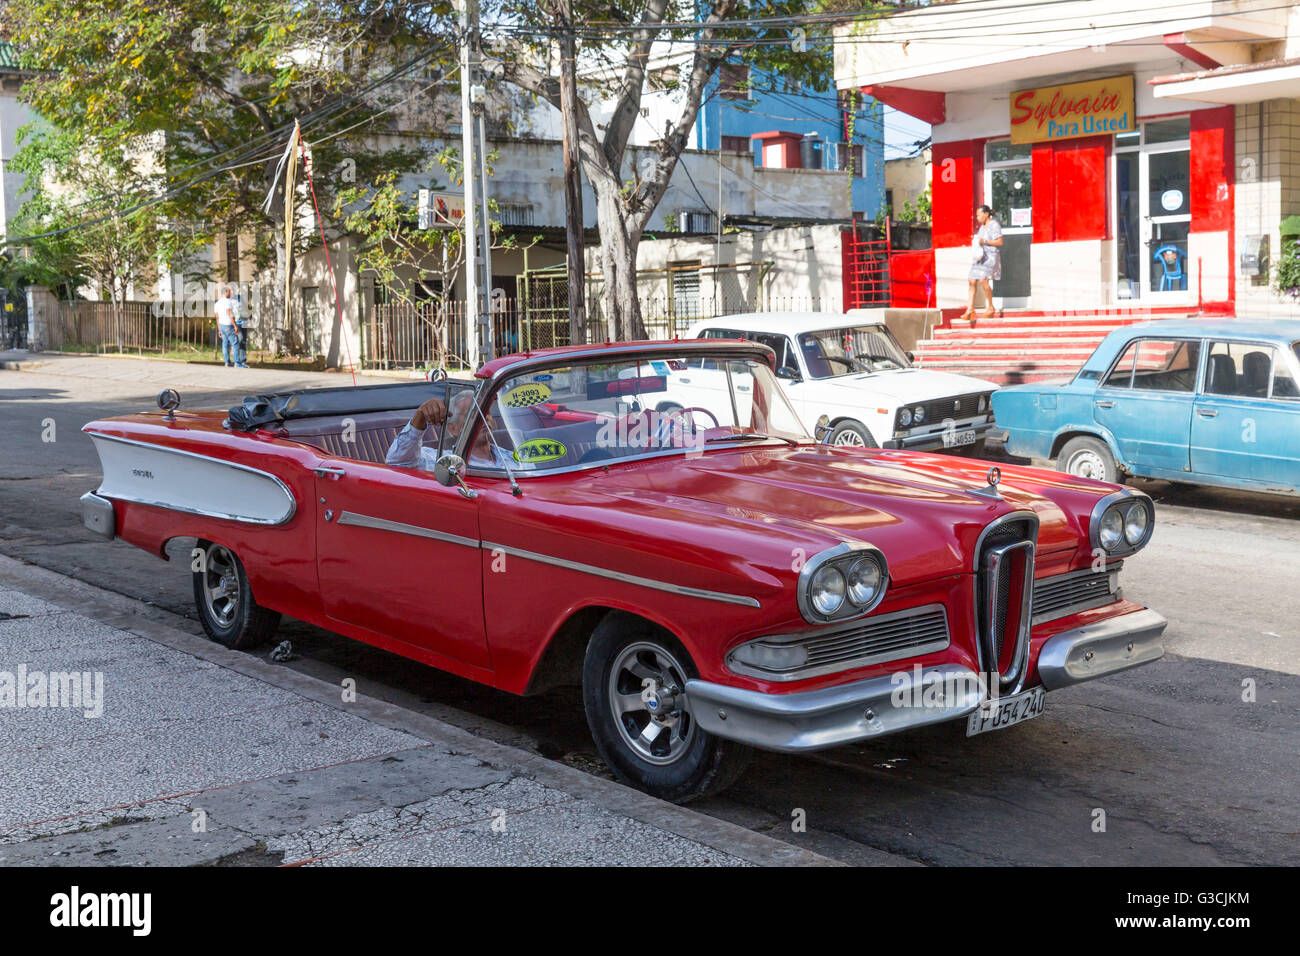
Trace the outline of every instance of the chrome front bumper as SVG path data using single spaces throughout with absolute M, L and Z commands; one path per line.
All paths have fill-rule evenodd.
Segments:
M 697 724 L 709 733 L 764 749 L 785 752 L 813 751 L 965 717 L 979 707 L 984 695 L 978 674 L 965 667 L 949 666 L 903 671 L 842 686 L 785 694 L 771 694 L 693 679 L 686 683 L 686 703 Z M 1167 622 L 1156 612 L 1146 609 L 1055 634 L 1042 645 L 1036 666 L 1044 688 L 1050 691 L 1104 676 L 1160 659 L 1164 651 L 1160 639 Z
M 81 497 L 83 523 L 88 529 L 97 533 L 110 540 L 115 539 L 115 514 L 112 502 L 94 493 L 88 492 Z
M 912 434 L 892 438 L 883 442 L 881 447 L 890 449 L 929 450 L 942 450 L 959 451 L 964 448 L 970 448 L 974 443 L 949 447 L 944 444 L 943 437 L 945 432 L 941 430 L 918 434 Z M 994 427 L 992 419 L 963 426 L 955 426 L 952 430 L 956 432 L 974 431 L 978 442 Z
M 812 751 L 960 718 L 977 709 L 982 696 L 978 676 L 966 667 L 932 667 L 921 671 L 920 681 L 913 670 L 836 687 L 786 694 L 770 694 L 691 679 L 686 684 L 686 701 L 697 724 L 709 733 L 765 749 L 786 752 Z M 933 705 L 907 706 L 924 698 L 926 686 L 932 687 Z
M 1111 674 L 1157 660 L 1164 654 L 1161 638 L 1168 621 L 1155 611 L 1145 609 L 1060 633 L 1048 639 L 1040 649 L 1037 667 L 1042 684 L 1049 691 Z

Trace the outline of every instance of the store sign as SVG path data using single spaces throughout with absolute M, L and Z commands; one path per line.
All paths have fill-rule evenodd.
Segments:
M 1010 130 L 1012 144 L 1023 144 L 1132 131 L 1136 129 L 1134 102 L 1134 80 L 1132 75 L 1021 91 L 1012 94 L 1010 101 Z

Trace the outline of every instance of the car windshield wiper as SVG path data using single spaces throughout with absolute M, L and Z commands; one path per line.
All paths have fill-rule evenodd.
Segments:
M 735 435 L 717 436 L 705 439 L 705 444 L 719 442 L 762 440 L 781 440 L 792 446 L 799 445 L 796 440 L 783 436 L 775 436 L 754 432 L 749 432 Z

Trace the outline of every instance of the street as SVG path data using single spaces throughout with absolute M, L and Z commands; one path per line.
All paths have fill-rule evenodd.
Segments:
M 1044 716 L 1020 726 L 967 740 L 962 721 L 802 757 L 760 753 L 734 789 L 691 808 L 843 862 L 908 864 L 1293 865 L 1300 863 L 1300 812 L 1292 795 L 1300 788 L 1300 631 L 1300 501 L 1141 481 L 1158 506 L 1152 545 L 1124 566 L 1124 595 L 1167 616 L 1166 657 L 1153 665 L 1048 695 Z M 99 460 L 80 426 L 92 419 L 151 409 L 159 387 L 174 385 L 188 407 L 227 407 L 252 390 L 324 382 L 325 376 L 206 368 L 105 357 L 91 373 L 84 362 L 0 373 L 0 553 L 184 616 L 196 635 L 190 575 L 184 560 L 166 564 L 120 542 L 107 542 L 82 527 L 78 497 L 99 482 Z M 570 689 L 519 699 L 298 622 L 285 620 L 277 639 L 291 639 L 298 658 L 285 666 L 332 683 L 354 676 L 360 693 L 595 774 L 608 776 L 591 743 L 579 695 Z M 203 381 L 197 389 L 180 383 L 186 375 Z

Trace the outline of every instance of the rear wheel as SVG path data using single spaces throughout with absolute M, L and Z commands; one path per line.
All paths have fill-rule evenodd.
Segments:
M 695 723 L 685 696 L 685 682 L 697 673 L 684 648 L 671 636 L 643 619 L 617 612 L 607 616 L 596 629 L 587 647 L 583 671 L 583 696 L 588 723 L 600 755 L 619 780 L 661 798 L 681 803 L 720 792 L 740 777 L 752 753 L 746 746 L 709 735 Z
M 878 444 L 866 427 L 859 422 L 852 420 L 845 420 L 835 426 L 828 437 L 828 444 L 833 445 L 851 447 L 878 448 Z
M 270 639 L 278 627 L 281 615 L 257 604 L 241 562 L 230 548 L 200 538 L 197 543 L 192 568 L 194 596 L 199 618 L 206 633 L 212 640 L 229 648 L 240 650 L 254 647 Z
M 1060 451 L 1056 465 L 1057 470 L 1076 476 L 1114 483 L 1119 480 L 1118 469 L 1114 458 L 1108 446 L 1101 440 L 1087 436 L 1078 436 L 1067 441 Z

